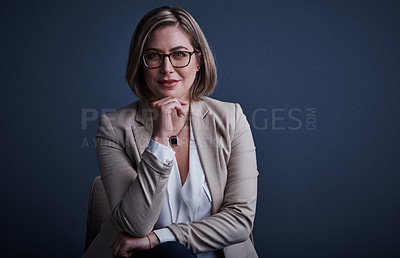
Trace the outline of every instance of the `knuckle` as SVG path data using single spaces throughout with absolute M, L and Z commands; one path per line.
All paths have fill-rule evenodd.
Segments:
M 168 106 L 162 106 L 161 109 L 162 112 L 166 112 L 170 109 L 172 109 Z

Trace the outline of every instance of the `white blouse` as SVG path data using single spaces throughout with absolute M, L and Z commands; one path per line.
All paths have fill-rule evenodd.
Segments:
M 158 237 L 161 243 L 169 241 L 176 241 L 175 237 L 171 231 L 164 227 L 174 223 L 196 221 L 203 219 L 211 215 L 211 207 L 212 201 L 210 192 L 205 177 L 204 171 L 202 167 L 193 135 L 192 127 L 190 122 L 190 139 L 189 162 L 189 171 L 186 180 L 182 187 L 178 164 L 175 157 L 175 153 L 169 145 L 168 147 L 151 140 L 148 146 L 148 150 L 154 154 L 157 158 L 166 163 L 173 161 L 173 165 L 169 179 L 166 193 L 164 197 L 162 209 L 154 228 L 154 232 Z M 197 257 L 206 258 L 214 258 L 218 257 L 218 252 L 208 252 L 206 253 L 197 254 Z

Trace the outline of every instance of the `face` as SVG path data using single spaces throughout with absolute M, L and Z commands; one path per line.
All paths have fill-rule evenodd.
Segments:
M 142 62 L 143 68 L 143 75 L 148 87 L 156 98 L 160 99 L 168 96 L 177 98 L 188 101 L 189 99 L 189 90 L 195 80 L 199 67 L 199 63 L 195 53 L 194 53 L 188 66 L 181 68 L 177 68 L 173 67 L 168 57 L 165 57 L 164 62 L 160 68 L 148 68 Z M 166 26 L 158 29 L 151 33 L 145 45 L 144 52 L 157 51 L 166 54 L 176 51 L 184 51 L 193 52 L 194 49 L 189 39 L 183 31 L 178 26 Z

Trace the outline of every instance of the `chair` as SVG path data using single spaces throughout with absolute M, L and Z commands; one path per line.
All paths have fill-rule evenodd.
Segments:
M 110 208 L 109 204 L 102 181 L 100 175 L 94 178 L 91 188 L 89 198 L 88 212 L 86 232 L 85 247 L 85 251 L 89 247 L 91 243 L 99 232 L 103 223 L 108 217 L 110 214 Z

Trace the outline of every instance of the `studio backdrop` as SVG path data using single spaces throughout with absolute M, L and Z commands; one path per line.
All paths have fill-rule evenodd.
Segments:
M 0 4 L 1 52 L 2 139 L 1 143 L 1 251 L 4 257 L 79 257 L 83 254 L 89 190 L 93 178 L 99 174 L 95 155 L 97 121 L 100 115 L 123 107 L 137 99 L 124 79 L 130 40 L 134 29 L 141 17 L 151 9 L 164 5 L 180 6 L 189 11 L 199 23 L 208 39 L 216 58 L 218 70 L 218 84 L 212 97 L 225 101 L 240 103 L 250 124 L 257 150 L 259 176 L 257 213 L 253 232 L 256 249 L 260 257 L 400 257 L 399 147 L 400 51 L 400 5 L 398 1 L 235 1 L 57 1 L 4 1 Z

